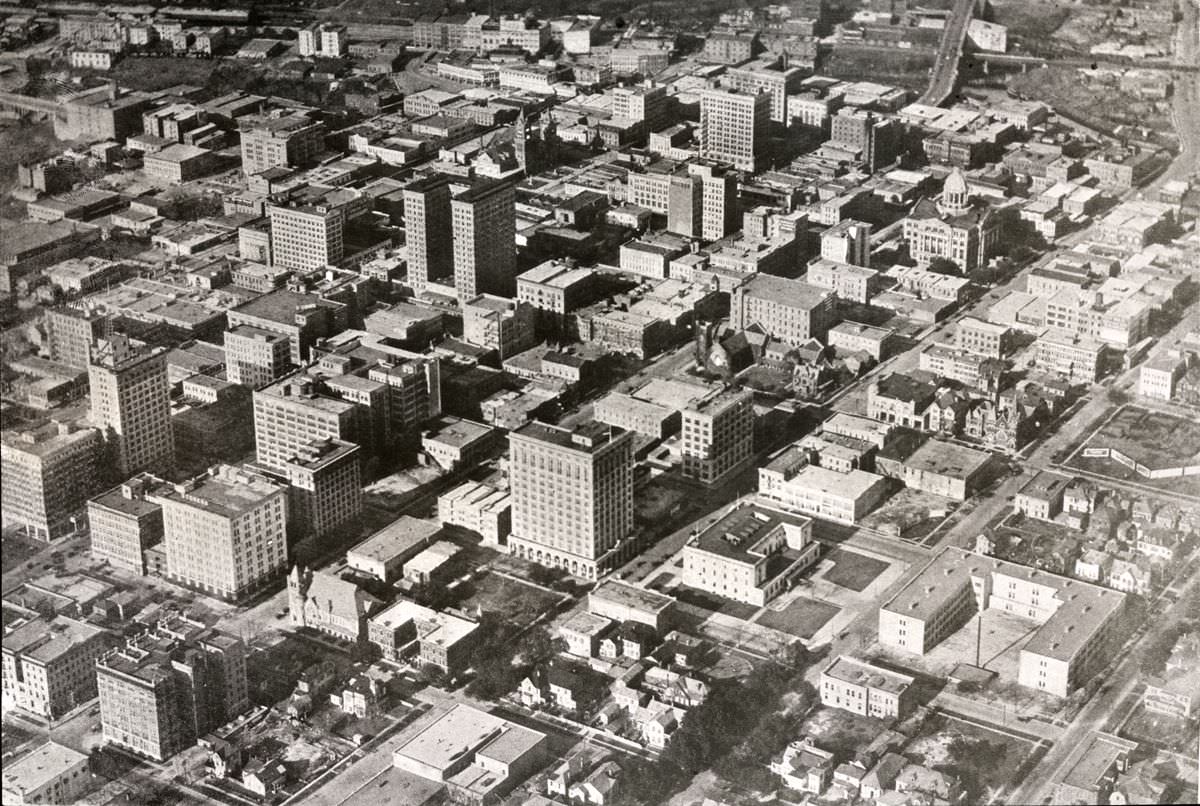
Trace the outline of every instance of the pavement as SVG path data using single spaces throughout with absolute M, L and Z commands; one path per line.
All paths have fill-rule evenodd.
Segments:
M 961 58 L 966 35 L 966 30 L 973 15 L 975 0 L 956 0 L 946 21 L 940 46 L 932 69 L 930 85 L 920 100 L 921 103 L 937 106 L 943 103 L 952 92 L 957 79 L 959 62 Z

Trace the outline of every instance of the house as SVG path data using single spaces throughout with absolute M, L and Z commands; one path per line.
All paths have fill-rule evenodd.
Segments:
M 572 804 L 580 804 L 584 806 L 603 806 L 613 801 L 618 792 L 619 786 L 620 766 L 614 761 L 607 761 L 596 768 L 582 781 L 570 787 L 568 791 L 568 798 Z
M 878 798 L 885 792 L 893 790 L 895 782 L 901 771 L 908 762 L 906 758 L 894 752 L 887 752 L 879 760 L 867 773 L 862 779 L 859 794 L 862 799 L 869 802 Z
M 1151 592 L 1153 575 L 1148 563 L 1144 560 L 1136 561 L 1121 559 L 1113 559 L 1107 583 L 1109 587 L 1127 593 L 1134 593 L 1144 596 Z
M 1159 676 L 1149 680 L 1142 700 L 1146 710 L 1185 720 L 1195 716 L 1200 705 L 1200 632 L 1193 632 L 1180 638 L 1165 664 L 1163 673 Z
M 808 736 L 789 744 L 780 757 L 772 761 L 769 766 L 771 771 L 780 777 L 785 786 L 793 790 L 818 795 L 823 794 L 831 782 L 833 773 L 833 752 L 815 746 Z
M 1072 481 L 1068 478 L 1040 470 L 1018 493 L 1014 501 L 1014 511 L 1019 512 L 1030 518 L 1047 521 L 1052 521 L 1063 509 L 1064 491 Z
M 895 791 L 902 793 L 914 793 L 952 803 L 957 802 L 962 796 L 962 787 L 957 777 L 947 773 L 930 769 L 922 765 L 908 764 L 898 774 L 895 781 Z
M 1088 549 L 1075 561 L 1074 574 L 1077 578 L 1091 582 L 1104 583 L 1110 575 L 1113 559 L 1108 553 L 1097 549 Z
M 649 705 L 631 712 L 630 717 L 641 733 L 645 744 L 656 749 L 663 749 L 683 719 L 684 711 L 655 701 Z
M 642 683 L 643 690 L 651 692 L 656 699 L 686 709 L 701 704 L 707 696 L 709 689 L 707 683 L 700 679 L 659 667 L 653 667 L 647 670 Z
M 620 643 L 620 654 L 624 657 L 634 660 L 639 660 L 646 656 L 657 644 L 657 635 L 654 629 L 648 625 L 635 621 L 625 621 L 617 632 L 617 639 Z
M 330 695 L 330 702 L 337 706 L 344 712 L 362 718 L 377 716 L 380 712 L 380 703 L 386 693 L 384 687 L 378 678 L 364 674 L 350 678 L 343 689 Z
M 559 635 L 566 643 L 568 652 L 577 656 L 590 658 L 599 656 L 601 640 L 613 629 L 614 622 L 609 619 L 582 611 L 570 617 L 559 629 Z
M 856 759 L 837 765 L 833 773 L 832 794 L 840 799 L 856 799 L 859 795 L 862 783 L 868 771 L 865 765 Z
M 273 798 L 280 790 L 286 782 L 287 774 L 287 768 L 277 760 L 269 761 L 254 760 L 248 763 L 242 771 L 241 782 L 245 788 L 262 798 Z
M 1082 479 L 1073 479 L 1063 491 L 1062 504 L 1063 512 L 1089 514 L 1094 513 L 1098 497 L 1098 489 L 1092 482 Z
M 600 687 L 593 682 L 591 670 L 581 667 L 571 667 L 564 665 L 552 665 L 536 669 L 521 682 L 517 692 L 521 702 L 527 706 L 552 706 L 565 711 L 580 714 L 586 713 L 594 705 L 600 694 Z

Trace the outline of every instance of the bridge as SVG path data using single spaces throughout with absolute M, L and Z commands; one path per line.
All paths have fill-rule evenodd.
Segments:
M 65 114 L 60 104 L 50 100 L 6 92 L 0 92 L 0 108 L 25 112 L 34 112 L 61 117 Z
M 946 20 L 942 38 L 931 73 L 930 85 L 920 99 L 920 103 L 934 106 L 938 106 L 945 102 L 952 92 L 958 77 L 959 62 L 963 54 L 968 26 L 972 17 L 978 0 L 956 0 Z

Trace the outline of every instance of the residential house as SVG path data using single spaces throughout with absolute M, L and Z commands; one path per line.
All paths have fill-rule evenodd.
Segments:
M 1152 589 L 1153 574 L 1146 560 L 1136 561 L 1121 559 L 1113 559 L 1107 583 L 1109 587 L 1128 593 L 1135 593 L 1142 596 L 1148 595 Z
M 822 795 L 828 787 L 832 779 L 834 754 L 830 751 L 817 747 L 808 736 L 790 743 L 780 756 L 772 761 L 769 766 L 771 771 L 780 777 L 785 786 L 798 792 Z

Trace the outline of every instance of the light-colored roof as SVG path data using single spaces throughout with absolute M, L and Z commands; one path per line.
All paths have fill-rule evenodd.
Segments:
M 61 776 L 82 766 L 86 769 L 88 756 L 55 742 L 47 742 L 20 759 L 6 761 L 3 770 L 3 788 L 6 802 L 22 800 L 24 793 L 34 793 Z

